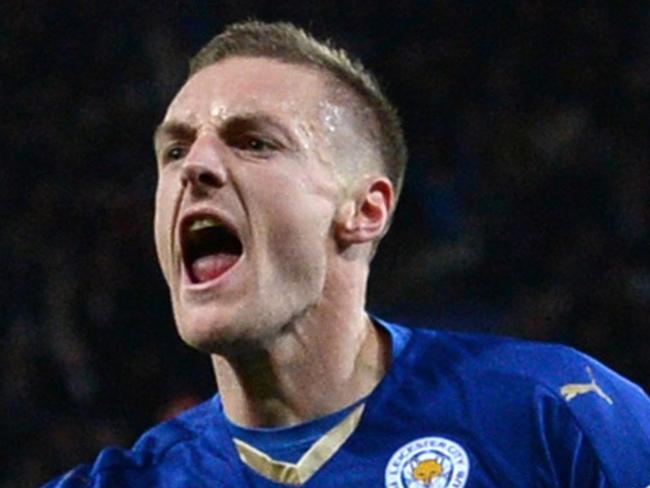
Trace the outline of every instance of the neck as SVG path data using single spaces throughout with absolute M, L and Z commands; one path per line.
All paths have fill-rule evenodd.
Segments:
M 390 360 L 390 342 L 386 334 L 374 325 L 363 309 L 364 290 L 359 293 L 350 293 L 349 289 L 338 294 L 346 298 L 336 300 L 331 304 L 324 300 L 298 319 L 282 328 L 282 332 L 269 343 L 234 357 L 213 355 L 212 359 L 225 411 L 230 420 L 242 426 L 257 427 L 288 426 L 304 422 L 339 410 L 368 395 L 384 375 Z M 355 295 L 361 297 L 361 303 L 355 303 Z

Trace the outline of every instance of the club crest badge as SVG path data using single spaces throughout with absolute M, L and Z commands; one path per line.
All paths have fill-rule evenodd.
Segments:
M 395 452 L 386 466 L 385 477 L 386 488 L 463 488 L 468 478 L 470 466 L 468 457 L 464 449 L 456 442 L 440 437 L 425 437 L 413 441 L 403 446 Z

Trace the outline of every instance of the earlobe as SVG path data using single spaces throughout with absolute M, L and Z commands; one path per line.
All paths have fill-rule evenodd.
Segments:
M 385 176 L 374 179 L 364 186 L 354 199 L 346 202 L 341 208 L 339 214 L 340 218 L 338 236 L 342 244 L 371 242 L 381 237 L 385 231 L 394 205 L 394 191 L 392 183 Z

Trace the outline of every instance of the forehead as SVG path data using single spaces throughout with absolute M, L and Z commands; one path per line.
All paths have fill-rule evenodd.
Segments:
M 234 115 L 251 112 L 266 112 L 277 116 L 302 117 L 313 115 L 324 104 L 326 89 L 324 75 L 314 69 L 304 66 L 284 63 L 273 59 L 263 58 L 233 57 L 209 66 L 194 74 L 181 89 L 170 105 L 164 120 L 180 120 L 192 124 L 198 124 L 206 120 L 224 119 Z

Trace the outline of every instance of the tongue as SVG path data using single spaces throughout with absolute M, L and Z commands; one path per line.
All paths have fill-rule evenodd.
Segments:
M 191 270 L 194 278 L 199 282 L 206 282 L 215 279 L 223 274 L 236 263 L 239 257 L 237 254 L 220 253 L 218 254 L 206 255 L 195 260 L 192 264 L 192 268 Z

